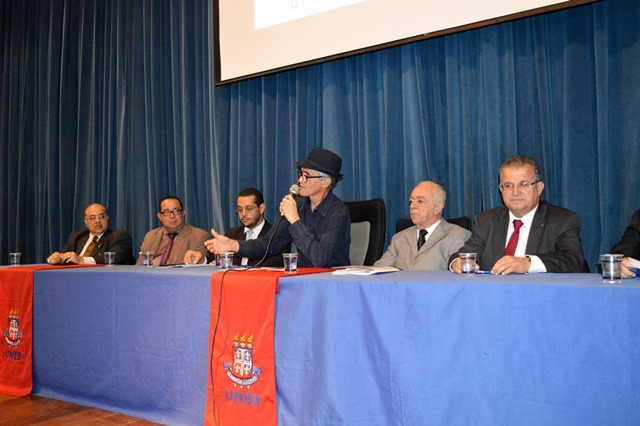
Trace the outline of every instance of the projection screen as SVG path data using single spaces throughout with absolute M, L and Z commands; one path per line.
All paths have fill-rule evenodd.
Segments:
M 214 0 L 216 28 L 216 83 L 227 83 L 279 71 L 428 38 L 573 6 L 590 3 L 596 0 Z

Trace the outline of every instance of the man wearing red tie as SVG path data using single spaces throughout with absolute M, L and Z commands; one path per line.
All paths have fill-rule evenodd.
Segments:
M 458 253 L 477 253 L 477 262 L 479 269 L 489 271 L 493 274 L 553 272 L 584 272 L 584 261 L 580 235 L 581 220 L 577 214 L 549 203 L 540 199 L 544 186 L 538 165 L 534 159 L 524 156 L 512 156 L 504 162 L 499 173 L 499 185 L 504 205 L 478 214 L 475 219 L 472 235 L 458 251 L 449 258 L 450 269 L 457 273 L 461 273 L 458 257 Z
M 65 245 L 59 252 L 52 253 L 46 261 L 51 264 L 105 264 L 104 252 L 111 251 L 116 253 L 115 264 L 133 264 L 135 260 L 132 254 L 132 238 L 128 231 L 120 230 L 110 230 L 109 225 L 109 216 L 107 208 L 99 204 L 91 204 L 84 209 L 83 217 L 87 230 L 71 232 Z

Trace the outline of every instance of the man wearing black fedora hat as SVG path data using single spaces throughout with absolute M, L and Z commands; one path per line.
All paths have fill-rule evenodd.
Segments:
M 280 211 L 284 219 L 263 237 L 248 241 L 238 241 L 228 238 L 212 229 L 213 239 L 206 241 L 204 246 L 212 253 L 235 252 L 239 257 L 260 258 L 265 255 L 270 256 L 280 252 L 289 244 L 293 242 L 298 249 L 298 267 L 329 267 L 349 265 L 350 227 L 350 215 L 348 209 L 340 199 L 333 194 L 332 190 L 342 178 L 341 170 L 342 160 L 337 154 L 322 148 L 314 148 L 305 160 L 296 163 L 298 169 L 299 197 L 295 198 L 290 194 L 284 197 L 280 204 Z

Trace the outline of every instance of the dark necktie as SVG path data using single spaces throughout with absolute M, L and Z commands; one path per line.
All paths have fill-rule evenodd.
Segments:
M 90 257 L 92 252 L 97 244 L 98 240 L 98 236 L 94 236 L 92 240 L 88 246 L 87 246 L 86 250 L 82 253 L 81 257 Z
M 254 231 L 250 229 L 245 232 L 245 239 L 248 240 L 254 239 Z M 241 265 L 248 265 L 248 262 L 249 258 L 245 257 L 244 256 L 241 260 Z
M 174 239 L 178 233 L 176 232 L 167 233 L 167 234 L 169 238 L 169 241 L 165 250 L 165 252 L 160 263 L 160 265 L 165 265 L 167 262 L 169 258 L 172 248 L 174 240 Z
M 519 233 L 520 229 L 523 224 L 522 220 L 517 219 L 513 221 L 514 227 L 514 231 L 511 236 L 505 249 L 504 256 L 514 256 L 518 243 L 519 237 Z
M 427 229 L 422 229 L 419 231 L 419 235 L 417 243 L 417 248 L 419 252 L 420 249 L 424 244 L 426 240 Z

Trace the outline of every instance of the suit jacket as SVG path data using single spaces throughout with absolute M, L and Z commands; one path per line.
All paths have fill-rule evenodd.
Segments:
M 627 257 L 631 257 L 636 259 L 640 259 L 640 210 L 636 210 L 633 215 L 630 223 L 625 230 L 619 242 L 612 248 L 611 253 L 618 254 L 622 254 Z
M 121 264 L 130 265 L 136 262 L 132 254 L 132 238 L 128 231 L 120 230 L 115 230 L 107 229 L 102 236 L 90 254 L 95 260 L 97 264 L 105 264 L 104 252 L 109 251 L 115 252 L 115 264 Z M 72 251 L 80 255 L 82 250 L 90 235 L 89 230 L 71 232 L 65 245 L 60 250 L 61 253 Z
M 381 258 L 375 262 L 375 266 L 391 266 L 407 270 L 448 270 L 448 258 L 460 248 L 470 236 L 471 232 L 457 225 L 449 223 L 443 218 L 440 223 L 426 241 L 418 252 L 417 247 L 417 226 L 412 226 L 395 234 L 392 238 L 388 248 Z
M 262 265 L 266 267 L 283 267 L 283 260 L 282 253 L 289 252 L 291 251 L 291 243 L 282 251 L 275 255 L 266 258 Z M 226 231 L 225 236 L 237 240 L 246 240 L 246 235 L 244 231 L 244 226 L 231 228 Z M 258 237 L 264 237 L 272 227 L 272 226 L 265 218 L 265 223 Z M 233 265 L 240 265 L 242 258 L 234 254 Z M 255 265 L 261 258 L 251 259 L 247 260 L 249 265 Z
M 175 237 L 170 255 L 166 264 L 180 264 L 184 263 L 184 256 L 188 250 L 194 250 L 202 253 L 205 257 L 209 257 L 209 252 L 205 249 L 204 242 L 211 237 L 207 232 L 199 228 L 185 224 Z M 159 227 L 148 232 L 145 236 L 141 247 L 140 252 L 148 251 L 157 252 L 160 246 L 164 229 L 163 227 Z M 140 254 L 135 265 L 142 265 L 142 257 Z
M 580 235 L 581 220 L 577 214 L 541 200 L 534 216 L 526 247 L 526 254 L 538 256 L 545 266 L 548 273 L 571 272 L 577 273 L 583 272 L 584 261 Z M 458 257 L 458 253 L 465 252 L 478 253 L 477 262 L 482 270 L 490 270 L 494 265 L 504 254 L 509 223 L 509 211 L 504 205 L 478 214 L 475 219 L 472 235 L 458 251 L 449 258 L 449 264 Z

